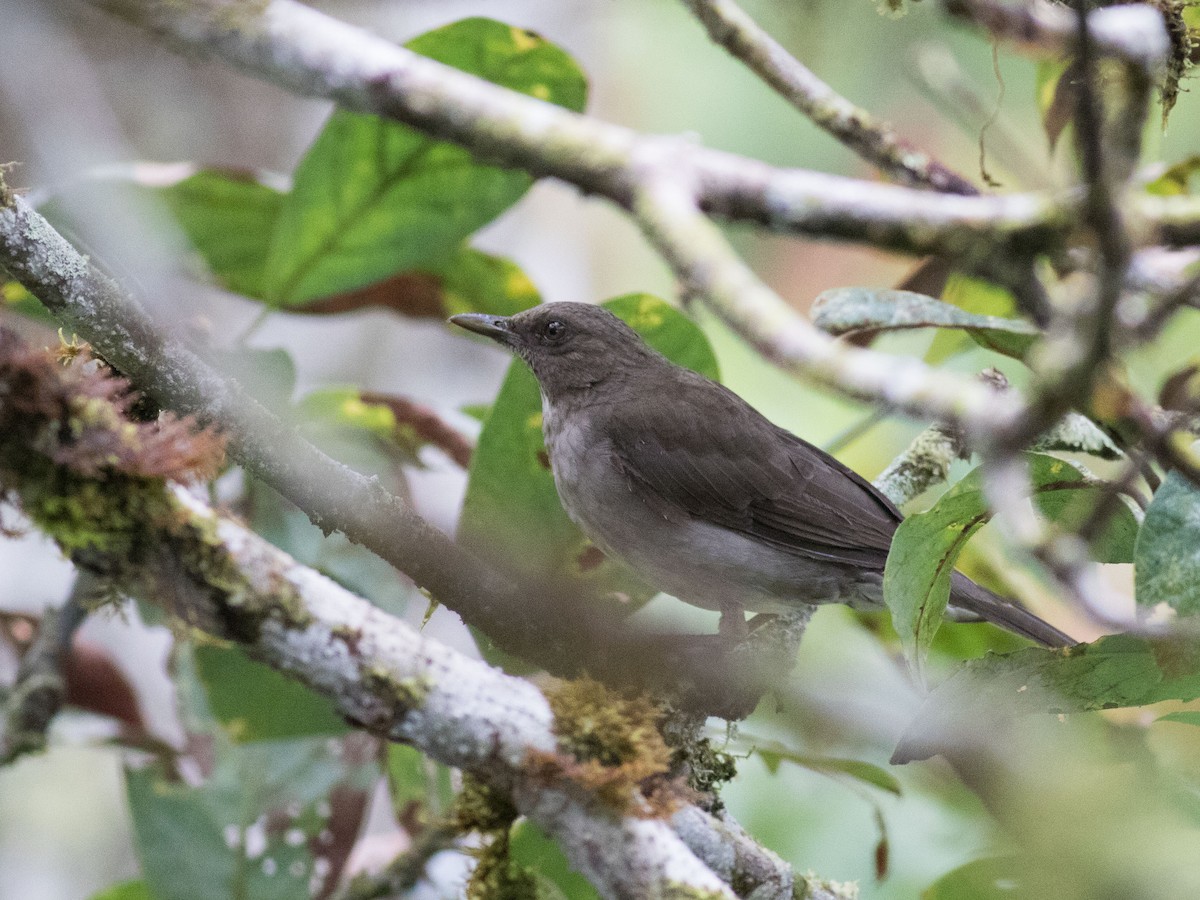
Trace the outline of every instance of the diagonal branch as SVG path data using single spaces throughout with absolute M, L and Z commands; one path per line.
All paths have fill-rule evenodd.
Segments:
M 678 159 L 697 175 L 698 201 L 705 210 L 731 218 L 757 222 L 773 229 L 866 243 L 907 253 L 995 254 L 997 244 L 1021 243 L 1040 246 L 1049 236 L 1065 234 L 1072 200 L 1033 194 L 1002 197 L 950 196 L 856 180 L 795 169 L 777 169 L 757 161 L 696 146 L 686 140 L 642 136 L 629 129 L 574 113 L 460 72 L 290 0 L 273 0 L 259 7 L 216 0 L 167 4 L 141 0 L 88 0 L 178 46 L 210 55 L 301 95 L 325 97 L 348 109 L 381 115 L 466 147 L 481 159 L 560 179 L 628 208 L 637 186 L 632 157 L 638 149 L 666 141 L 679 154 Z
M 326 531 L 339 530 L 396 567 L 504 649 L 555 674 L 574 675 L 584 671 L 609 682 L 673 692 L 682 706 L 729 718 L 743 718 L 780 674 L 777 654 L 742 654 L 737 648 L 680 642 L 678 636 L 641 634 L 619 620 L 610 606 L 588 603 L 585 595 L 548 585 L 522 583 L 499 572 L 452 541 L 379 483 L 331 459 L 221 374 L 182 341 L 159 333 L 139 303 L 73 248 L 19 197 L 9 197 L 9 206 L 0 208 L 0 264 L 34 293 L 61 322 L 84 338 L 109 362 L 164 407 L 219 426 L 229 439 L 229 452 L 251 472 L 279 491 Z
M 943 411 L 942 417 L 975 432 L 986 433 L 1020 418 L 1022 405 L 1015 396 L 1000 394 L 981 382 L 936 373 L 916 359 L 889 357 L 832 340 L 805 322 L 802 328 L 786 303 L 767 287 L 732 250 L 717 228 L 700 213 L 685 187 L 666 177 L 648 180 L 650 185 L 633 209 L 649 240 L 665 257 L 689 294 L 709 306 L 716 314 L 747 337 L 763 355 L 788 368 L 849 393 L 875 398 L 889 405 L 914 413 L 936 409 Z
M 666 752 L 634 746 L 618 760 L 645 754 L 658 768 L 614 782 L 616 793 L 604 794 L 576 774 L 580 764 L 567 751 L 570 725 L 556 717 L 546 697 L 531 683 L 503 673 L 432 640 L 292 558 L 239 523 L 220 516 L 163 472 L 186 473 L 193 459 L 212 446 L 211 435 L 191 432 L 189 424 L 137 425 L 124 418 L 119 384 L 83 364 L 65 368 L 23 345 L 11 332 L 0 331 L 0 485 L 88 576 L 101 579 L 117 591 L 155 604 L 217 637 L 236 641 L 255 657 L 327 696 L 342 716 L 379 737 L 408 743 L 432 758 L 472 774 L 513 799 L 514 805 L 560 843 L 572 864 L 610 898 L 663 896 L 676 889 L 731 899 L 734 893 L 686 847 L 661 812 L 640 793 L 639 779 L 667 770 Z M 42 637 L 60 650 L 77 612 L 59 629 L 48 624 Z M 170 445 L 160 445 L 162 431 L 170 432 Z
M 682 0 L 705 27 L 711 38 L 744 63 L 787 101 L 823 129 L 893 180 L 905 185 L 964 195 L 978 195 L 977 189 L 965 178 L 899 137 L 887 126 L 837 93 L 792 55 L 732 0 Z

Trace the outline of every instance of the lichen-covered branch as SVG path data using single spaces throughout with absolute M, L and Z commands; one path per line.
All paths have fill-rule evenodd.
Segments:
M 903 453 L 894 459 L 874 481 L 874 485 L 897 506 L 901 506 L 937 484 L 943 483 L 948 479 L 950 467 L 955 460 L 968 458 L 971 450 L 965 445 L 960 430 L 935 423 L 920 433 Z
M 60 608 L 47 610 L 42 619 L 37 637 L 22 658 L 14 685 L 0 706 L 0 766 L 6 765 L 27 754 L 40 751 L 45 748 L 47 730 L 66 699 L 66 683 L 63 671 L 73 636 L 85 618 L 85 611 L 80 601 L 90 579 L 80 575 L 70 596 Z
M 497 86 L 438 63 L 291 0 L 275 0 L 255 6 L 222 1 L 165 4 L 142 0 L 89 0 L 176 45 L 217 58 L 302 95 L 326 97 L 347 108 L 391 118 L 466 147 L 482 159 L 525 170 L 536 176 L 554 176 L 628 208 L 640 181 L 634 157 L 643 150 L 665 143 L 695 178 L 696 200 L 707 211 L 731 218 L 755 221 L 773 229 L 867 243 L 914 254 L 967 252 L 982 258 L 1011 243 L 1039 245 L 1068 227 L 1070 201 L 1046 196 L 967 197 L 946 195 L 799 170 L 779 170 L 761 162 L 700 147 L 682 139 L 642 136 L 628 129 L 574 113 Z
M 556 674 L 573 675 L 585 671 L 611 682 L 676 693 L 679 704 L 715 715 L 743 718 L 775 680 L 779 670 L 774 660 L 734 659 L 729 647 L 714 646 L 703 652 L 671 635 L 639 634 L 614 616 L 610 610 L 550 585 L 523 583 L 489 567 L 432 526 L 380 484 L 329 458 L 219 373 L 182 341 L 158 333 L 139 304 L 67 243 L 51 226 L 17 196 L 0 210 L 0 262 L 65 324 L 84 338 L 108 361 L 166 408 L 218 425 L 229 440 L 229 452 L 247 469 L 285 495 L 326 531 L 337 529 L 392 564 L 505 649 Z
M 794 57 L 732 0 L 683 0 L 713 39 L 746 65 L 804 115 L 893 180 L 906 185 L 965 195 L 974 195 L 979 192 L 970 182 L 923 151 L 905 142 L 887 126 L 837 93 Z
M 0 330 L 0 487 L 86 572 L 104 580 L 123 593 L 154 603 L 211 634 L 235 641 L 260 660 L 295 677 L 332 700 L 342 716 L 379 736 L 409 743 L 436 760 L 464 770 L 511 797 L 517 808 L 562 845 L 569 859 L 608 897 L 633 898 L 665 895 L 673 890 L 714 897 L 734 897 L 730 888 L 696 858 L 632 780 L 620 781 L 620 768 L 606 784 L 621 802 L 616 805 L 574 774 L 580 765 L 562 749 L 568 736 L 562 718 L 534 685 L 504 674 L 426 637 L 277 549 L 240 524 L 219 516 L 186 489 L 168 480 L 212 459 L 211 435 L 182 420 L 139 425 L 124 420 L 123 384 L 79 365 L 65 369 Z M 635 746 L 625 751 L 635 758 L 643 750 Z

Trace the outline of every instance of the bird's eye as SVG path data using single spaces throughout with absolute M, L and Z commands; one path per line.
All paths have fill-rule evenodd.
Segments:
M 542 335 L 546 340 L 554 342 L 561 340 L 566 336 L 567 326 L 562 322 L 558 320 L 551 320 L 544 325 L 542 329 Z

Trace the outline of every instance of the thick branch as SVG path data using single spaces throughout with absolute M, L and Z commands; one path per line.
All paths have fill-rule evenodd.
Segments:
M 223 2 L 154 3 L 147 0 L 89 0 L 175 44 L 213 56 L 302 95 L 330 98 L 346 108 L 379 114 L 465 146 L 482 159 L 525 170 L 536 176 L 554 176 L 628 208 L 636 186 L 633 155 L 658 143 L 669 143 L 679 162 L 697 175 L 699 205 L 715 214 L 758 222 L 774 229 L 861 242 L 907 253 L 968 253 L 981 259 L 1012 243 L 1036 247 L 1064 232 L 1069 221 L 1059 200 L 1042 196 L 960 197 L 896 187 L 883 191 L 874 183 L 798 170 L 779 170 L 753 160 L 702 148 L 683 140 L 640 136 L 628 129 L 574 113 L 497 86 L 438 63 L 290 0 L 272 0 L 263 7 Z
M 950 193 L 973 195 L 979 193 L 969 181 L 896 135 L 890 128 L 837 93 L 800 62 L 731 0 L 683 0 L 715 41 L 744 63 L 786 100 L 820 127 L 895 181 L 913 187 L 923 187 Z
M 0 331 L 0 485 L 82 570 L 124 593 L 158 605 L 214 635 L 238 642 L 252 655 L 328 696 L 343 716 L 379 737 L 409 743 L 434 759 L 467 771 L 512 797 L 516 807 L 560 843 L 572 863 L 611 898 L 662 896 L 674 888 L 733 898 L 733 892 L 686 848 L 665 820 L 658 818 L 630 779 L 626 806 L 607 805 L 573 774 L 579 763 L 559 751 L 559 725 L 546 698 L 537 688 L 433 641 L 279 550 L 239 523 L 218 516 L 185 488 L 167 481 L 162 472 L 188 467 L 197 456 L 187 445 L 212 448 L 210 435 L 190 432 L 187 423 L 131 424 L 122 414 L 121 385 L 86 366 L 60 367 L 44 354 L 28 350 L 10 333 Z M 43 637 L 61 652 L 63 637 L 48 618 Z M 58 655 L 34 650 L 27 659 L 41 661 Z M 166 430 L 172 439 L 164 446 L 157 437 Z
M 726 646 L 694 645 L 669 635 L 641 635 L 617 620 L 608 606 L 587 603 L 587 598 L 543 585 L 523 584 L 498 573 L 428 523 L 378 482 L 332 460 L 217 372 L 184 343 L 158 333 L 138 303 L 76 251 L 18 196 L 0 211 L 0 264 L 44 302 L 57 318 L 88 341 L 104 358 L 167 408 L 219 425 L 229 438 L 229 450 L 243 466 L 287 497 L 326 531 L 338 529 L 405 573 L 503 648 L 558 675 L 574 675 L 584 671 L 611 682 L 673 692 L 682 705 L 713 715 L 736 719 L 747 715 L 780 673 L 775 658 L 743 658 Z

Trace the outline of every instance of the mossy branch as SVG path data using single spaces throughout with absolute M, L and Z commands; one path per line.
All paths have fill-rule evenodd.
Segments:
M 285 554 L 238 523 L 220 516 L 174 479 L 211 471 L 222 444 L 217 436 L 184 419 L 135 424 L 122 415 L 131 401 L 127 385 L 81 357 L 66 367 L 0 329 L 0 488 L 84 571 L 102 579 L 118 591 L 158 605 L 204 631 L 239 643 L 254 657 L 298 679 L 331 700 L 343 717 L 380 737 L 409 743 L 434 759 L 467 772 L 503 794 L 561 845 L 571 862 L 608 897 L 658 896 L 679 888 L 695 895 L 733 898 L 733 892 L 686 846 L 644 792 L 640 782 L 660 772 L 664 747 L 647 703 L 613 707 L 601 730 L 583 727 L 579 715 L 599 690 L 608 710 L 610 695 L 600 686 L 562 692 L 556 707 L 532 684 L 502 673 L 426 637 Z

